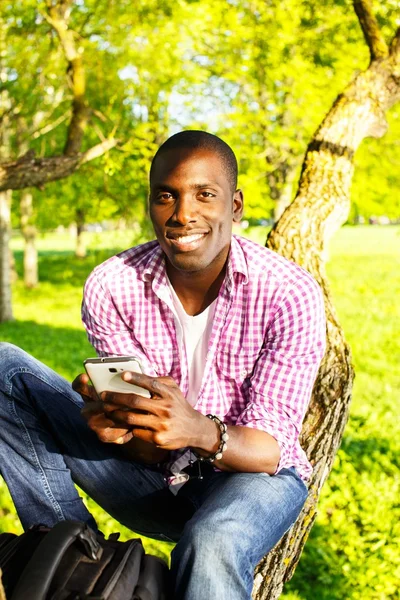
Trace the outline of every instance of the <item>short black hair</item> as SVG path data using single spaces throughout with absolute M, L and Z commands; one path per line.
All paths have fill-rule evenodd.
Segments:
M 202 149 L 211 151 L 219 155 L 223 161 L 228 178 L 233 192 L 237 189 L 238 166 L 236 157 L 230 146 L 220 138 L 207 132 L 199 130 L 186 130 L 173 135 L 162 144 L 157 151 L 152 161 L 150 171 L 150 180 L 152 179 L 152 175 L 157 158 L 162 155 L 172 150 L 184 148 L 191 150 Z

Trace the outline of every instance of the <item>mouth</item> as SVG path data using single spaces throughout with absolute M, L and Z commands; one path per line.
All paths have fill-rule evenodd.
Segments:
M 185 252 L 186 251 L 192 251 L 198 248 L 202 243 L 207 235 L 207 232 L 202 233 L 186 234 L 171 233 L 166 236 L 171 245 L 178 250 Z

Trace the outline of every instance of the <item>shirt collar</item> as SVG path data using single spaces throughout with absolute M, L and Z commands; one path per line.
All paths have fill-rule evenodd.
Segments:
M 152 286 L 154 290 L 167 285 L 166 276 L 165 261 L 164 254 L 159 244 L 157 243 L 147 262 L 143 271 L 142 278 L 145 281 L 154 281 Z M 248 269 L 242 248 L 236 236 L 232 235 L 231 244 L 228 260 L 227 271 L 227 280 L 233 283 L 236 274 L 239 274 L 243 284 L 248 284 Z
M 232 279 L 234 278 L 234 275 L 239 274 L 241 277 L 243 285 L 248 283 L 248 269 L 243 250 L 237 236 L 233 235 L 231 242 L 231 246 L 228 261 L 227 275 Z

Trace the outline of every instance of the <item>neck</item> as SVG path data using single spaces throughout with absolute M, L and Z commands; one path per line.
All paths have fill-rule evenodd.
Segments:
M 194 316 L 205 310 L 217 297 L 225 276 L 226 268 L 226 260 L 224 264 L 217 273 L 204 270 L 197 272 L 186 272 L 177 270 L 167 262 L 167 272 L 169 279 L 187 314 Z

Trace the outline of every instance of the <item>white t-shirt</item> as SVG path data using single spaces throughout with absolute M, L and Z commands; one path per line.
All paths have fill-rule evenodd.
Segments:
M 168 284 L 171 292 L 172 304 L 167 299 L 167 303 L 174 314 L 177 338 L 179 345 L 181 360 L 185 352 L 187 360 L 189 373 L 189 384 L 186 399 L 192 406 L 196 405 L 198 393 L 200 389 L 205 366 L 209 340 L 211 333 L 216 301 L 215 299 L 201 314 L 194 316 L 188 315 L 185 311 L 180 300 L 168 278 Z

